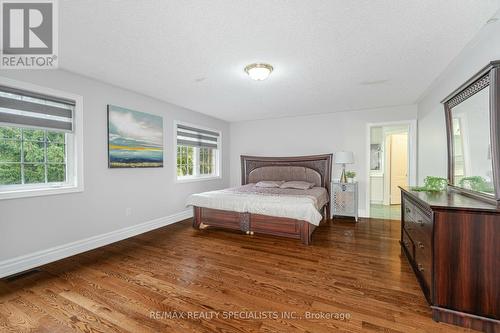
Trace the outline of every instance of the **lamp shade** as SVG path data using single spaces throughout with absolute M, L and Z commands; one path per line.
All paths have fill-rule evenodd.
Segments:
M 353 152 L 341 151 L 335 153 L 335 163 L 338 164 L 352 164 L 354 161 L 354 157 Z

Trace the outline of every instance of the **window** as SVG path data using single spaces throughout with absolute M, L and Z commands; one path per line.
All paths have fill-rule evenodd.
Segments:
M 30 184 L 55 183 L 64 183 L 66 180 L 66 142 L 65 133 L 46 130 L 12 127 L 0 126 L 0 184 L 5 185 Z
M 200 128 L 188 125 L 178 123 L 176 126 L 176 139 L 177 143 L 176 156 L 176 165 L 177 163 L 176 175 L 178 180 L 204 179 L 211 178 L 215 178 L 220 176 L 220 169 L 219 165 L 220 153 L 220 132 Z
M 75 128 L 76 100 L 82 98 L 69 99 L 36 93 L 16 88 L 0 85 L 0 199 L 80 191 L 82 190 L 81 171 L 82 166 L 81 159 L 81 140 L 77 140 L 76 134 L 82 131 Z

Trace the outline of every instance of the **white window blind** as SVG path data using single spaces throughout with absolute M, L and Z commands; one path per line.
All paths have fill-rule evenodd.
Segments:
M 11 126 L 28 127 L 35 127 L 52 130 L 68 132 L 73 132 L 73 123 L 75 102 L 73 101 L 33 93 L 8 87 L 0 86 L 0 123 L 6 124 Z
M 216 132 L 211 131 L 188 126 L 179 124 L 177 126 L 177 145 L 180 146 L 196 147 L 205 148 L 211 148 L 218 149 L 218 141 L 220 134 Z

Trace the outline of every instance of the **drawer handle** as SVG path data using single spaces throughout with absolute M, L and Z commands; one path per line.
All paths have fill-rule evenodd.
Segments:
M 423 220 L 419 219 L 421 220 L 418 220 L 418 222 L 422 228 L 423 227 L 425 226 L 425 222 L 424 224 Z
M 418 242 L 417 244 L 419 248 L 424 249 L 424 244 L 422 242 Z
M 410 213 L 411 212 L 410 208 L 407 208 L 405 209 L 406 213 Z
M 417 267 L 418 265 L 418 271 L 423 272 L 424 270 L 424 268 L 422 264 L 418 264 Z

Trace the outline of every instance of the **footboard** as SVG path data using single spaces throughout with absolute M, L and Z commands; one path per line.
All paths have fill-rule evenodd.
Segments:
M 310 245 L 312 233 L 317 226 L 305 221 L 287 218 L 269 216 L 256 214 L 227 211 L 198 207 L 194 207 L 194 212 L 193 227 L 197 229 L 201 229 L 209 227 L 216 227 L 242 231 L 248 234 L 258 233 L 283 237 L 299 239 L 306 245 Z

